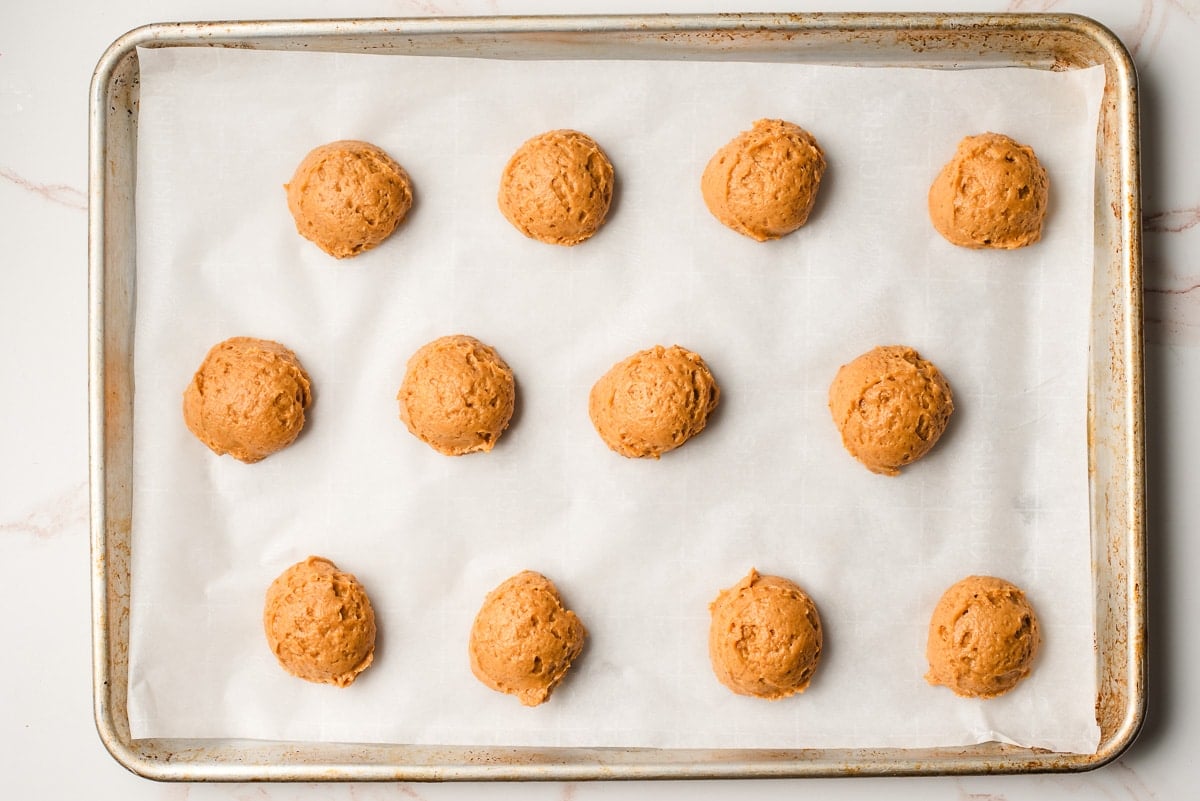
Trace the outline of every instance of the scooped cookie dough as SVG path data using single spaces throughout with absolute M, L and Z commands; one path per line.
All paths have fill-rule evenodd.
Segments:
M 305 560 L 292 565 L 273 581 L 267 591 L 263 619 L 267 641 L 280 664 L 288 673 L 308 681 L 344 687 L 349 685 L 372 663 L 376 637 L 375 615 L 365 590 L 353 575 L 341 571 L 329 560 L 311 555 Z
M 913 349 L 905 346 L 882 346 L 873 349 L 840 368 L 829 390 L 829 408 L 847 451 L 874 473 L 896 476 L 902 467 L 922 457 L 934 446 L 945 430 L 954 407 L 950 385 L 934 364 L 924 359 Z
M 594 140 L 579 131 L 560 129 L 541 134 L 522 143 L 502 172 L 498 197 L 499 208 L 512 225 L 528 237 L 550 244 L 573 246 L 593 236 L 605 221 L 610 207 L 614 184 L 614 169 L 606 154 Z
M 525 706 L 536 706 L 548 700 L 582 650 L 587 632 L 575 613 L 564 608 L 557 587 L 543 575 L 530 571 L 524 571 L 505 581 L 488 595 L 475 619 L 470 633 L 469 650 L 471 670 L 480 681 L 491 689 L 516 696 Z
M 925 678 L 930 684 L 946 686 L 960 697 L 991 698 L 1008 692 L 1027 676 L 1042 641 L 1037 616 L 1022 590 L 1006 580 L 983 576 L 971 576 L 953 585 L 943 594 L 932 615 L 927 646 L 927 658 L 930 666 Z
M 812 135 L 795 124 L 781 120 L 761 119 L 717 151 L 708 163 L 702 175 L 701 188 L 705 202 L 711 213 L 722 223 L 733 230 L 759 241 L 777 239 L 803 226 L 811 213 L 826 166 L 826 161 L 822 150 Z
M 288 205 L 299 233 L 330 255 L 340 259 L 357 255 L 376 247 L 392 234 L 410 210 L 413 200 L 411 180 L 405 170 L 379 147 L 363 141 L 343 140 L 319 146 L 308 153 L 298 166 L 290 183 L 285 185 Z
M 454 335 L 440 338 L 421 347 L 408 361 L 406 373 L 397 396 L 400 417 L 411 433 L 441 453 L 453 456 L 491 450 L 511 420 L 515 403 L 515 384 L 512 371 L 495 349 L 470 336 Z
M 615 365 L 593 385 L 589 399 L 589 413 L 594 426 L 607 445 L 619 455 L 634 458 L 659 458 L 662 454 L 677 448 L 704 429 L 709 416 L 719 403 L 719 387 L 704 361 L 699 355 L 677 345 L 667 348 L 659 345 L 636 353 Z
M 731 588 L 722 591 L 710 605 L 711 619 L 709 638 L 709 652 L 713 670 L 719 680 L 735 693 L 775 700 L 801 693 L 807 689 L 819 663 L 823 646 L 823 632 L 818 610 L 809 596 L 791 580 L 776 576 L 762 576 L 752 568 L 747 576 Z
M 219 343 L 210 350 L 183 394 L 183 416 L 188 429 L 217 455 L 228 454 L 245 463 L 257 462 L 289 445 L 297 438 L 305 423 L 305 412 L 312 399 L 309 377 L 293 352 L 277 342 L 246 337 L 235 337 Z
M 1040 240 L 1047 207 L 1048 189 L 1047 174 L 1031 148 L 1001 134 L 986 133 L 964 138 L 959 144 L 955 155 L 942 169 L 931 186 L 928 197 L 929 212 L 934 228 L 949 242 L 962 247 L 1012 249 L 1027 246 Z

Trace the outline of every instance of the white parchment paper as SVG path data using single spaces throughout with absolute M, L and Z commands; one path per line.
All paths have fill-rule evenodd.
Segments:
M 992 740 L 1089 753 L 1098 742 L 1085 427 L 1096 130 L 1102 71 L 838 69 L 764 63 L 538 62 L 169 49 L 142 50 L 137 199 L 138 242 L 133 563 L 129 711 L 133 736 L 471 744 L 711 747 L 925 746 Z M 254 466 L 211 455 L 183 426 L 180 395 L 210 346 L 234 334 L 276 339 L 295 350 L 315 381 L 308 427 L 294 446 Z M 958 406 L 946 436 L 929 457 L 893 479 L 872 475 L 844 452 L 826 407 L 827 388 L 838 366 L 879 343 L 913 345 L 948 375 Z M 795 579 L 817 600 L 826 629 L 825 659 L 806 694 L 776 703 L 734 696 L 713 678 L 707 657 L 708 602 L 753 567 Z M 375 664 L 349 690 L 313 685 L 284 674 L 265 645 L 260 614 L 265 588 L 284 567 L 311 554 L 326 555 L 365 583 L 381 629 Z M 1016 252 L 975 252 L 949 246 L 929 226 L 927 186 L 964 134 L 1000 130 L 1034 147 L 1051 175 L 1051 206 L 1043 242 Z M 1041 618 L 1045 643 L 1031 678 L 1007 696 L 980 703 L 924 682 L 927 619 L 944 588 L 972 572 L 1003 576 L 1025 587 Z M 471 676 L 465 649 L 471 621 L 487 591 L 526 567 L 550 575 L 591 632 L 584 655 L 550 703 L 531 710 L 484 687 Z M 337 138 L 367 139 L 390 151 L 413 176 L 417 204 L 397 234 L 372 253 L 338 263 L 295 234 L 282 187 L 309 148 Z M 812 131 L 830 164 L 808 226 L 776 243 L 759 244 L 719 226 L 703 206 L 698 179 L 711 153 L 759 117 L 784 117 Z M 495 345 L 518 376 L 518 414 L 492 454 L 447 459 L 408 435 L 393 400 L 409 354 L 434 337 L 461 331 Z M 587 419 L 588 389 L 618 359 L 655 343 L 679 343 L 704 355 L 722 386 L 722 405 L 706 432 L 659 462 L 622 459 L 603 446 Z M 517 234 L 495 208 L 498 174 L 515 148 L 530 135 L 564 126 L 596 137 L 614 162 L 619 187 L 610 220 L 595 238 L 573 249 L 542 245 Z

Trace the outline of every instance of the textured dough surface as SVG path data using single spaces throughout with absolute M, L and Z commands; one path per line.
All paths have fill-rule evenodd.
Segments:
M 375 615 L 365 590 L 353 575 L 340 571 L 330 560 L 310 555 L 306 560 L 292 565 L 273 581 L 267 591 L 263 619 L 268 644 L 281 665 L 288 673 L 311 682 L 331 684 L 340 687 L 348 686 L 372 663 L 376 637 Z
M 966 137 L 960 142 L 954 156 L 941 170 L 931 186 L 928 197 L 929 213 L 935 229 L 952 244 L 964 247 L 1010 249 L 1027 246 L 1040 240 L 1048 199 L 1048 177 L 1033 150 L 1002 134 L 985 133 Z
M 548 700 L 582 650 L 587 632 L 575 613 L 564 608 L 557 587 L 543 575 L 530 571 L 524 571 L 508 579 L 488 594 L 473 623 L 469 643 L 470 666 L 474 676 L 491 689 L 516 696 L 525 706 L 536 706 Z
M 900 469 L 925 455 L 944 433 L 954 408 L 950 386 L 938 369 L 911 348 L 903 346 L 880 346 L 862 355 L 839 369 L 829 390 L 829 408 L 847 451 L 873 472 L 886 475 L 897 475 Z
M 592 388 L 589 399 L 589 415 L 599 435 L 614 452 L 630 458 L 655 458 L 682 445 L 705 428 L 709 416 L 719 403 L 720 392 L 713 376 L 700 355 L 676 345 L 667 348 L 660 345 L 636 353 L 613 366 Z
M 711 213 L 726 226 L 758 241 L 777 239 L 803 226 L 811 213 L 826 165 L 823 151 L 810 133 L 795 124 L 781 120 L 761 119 L 717 151 L 706 166 L 701 179 L 702 195 Z
M 410 210 L 413 200 L 412 184 L 406 171 L 382 149 L 370 143 L 352 140 L 341 140 L 319 146 L 308 153 L 298 166 L 290 183 L 285 185 L 288 205 L 299 233 L 330 255 L 340 259 L 354 256 L 376 247 L 391 235 Z
M 983 576 L 971 576 L 951 586 L 940 599 L 931 618 L 927 647 L 929 667 L 926 679 L 930 684 L 946 686 L 959 696 L 989 698 L 1008 692 L 1029 674 L 1041 642 L 1038 619 L 1022 590 L 1006 580 Z
M 823 631 L 817 608 L 809 596 L 791 580 L 776 576 L 762 576 L 752 568 L 748 575 L 731 588 L 722 591 L 710 605 L 711 619 L 709 638 L 709 652 L 713 670 L 719 680 L 735 693 L 775 700 L 801 693 L 808 687 L 819 663 L 823 646 Z
M 511 419 L 515 403 L 515 381 L 511 370 L 495 349 L 470 336 L 452 335 L 437 339 L 421 347 L 408 361 L 405 376 L 397 396 L 400 417 L 411 433 L 441 453 L 454 456 L 491 450 Z
M 312 400 L 310 380 L 295 354 L 277 342 L 246 337 L 234 337 L 217 344 L 208 353 L 183 394 L 183 416 L 188 429 L 217 455 L 229 454 L 242 462 L 255 463 L 292 443 L 305 425 L 305 412 Z
M 512 225 L 528 237 L 545 243 L 572 246 L 584 241 L 594 235 L 604 222 L 610 208 L 614 185 L 614 169 L 606 154 L 592 138 L 578 131 L 562 129 L 547 132 L 531 138 L 521 145 L 508 162 L 502 174 L 498 196 L 498 207 Z

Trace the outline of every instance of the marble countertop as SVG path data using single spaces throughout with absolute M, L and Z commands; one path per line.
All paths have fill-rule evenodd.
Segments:
M 568 8 L 575 13 L 670 11 L 812 11 L 837 3 L 701 0 L 649 4 L 628 0 L 586 0 L 560 5 L 532 0 L 348 0 L 333 6 L 318 0 L 180 0 L 168 5 L 142 0 L 114 0 L 101 4 L 46 0 L 39 3 L 6 3 L 0 12 L 0 332 L 8 346 L 0 352 L 0 371 L 6 385 L 0 417 L 0 564 L 10 565 L 4 655 L 0 663 L 0 794 L 10 798 L 179 799 L 438 799 L 503 798 L 540 799 L 786 797 L 808 791 L 832 798 L 910 797 L 928 799 L 1086 798 L 1145 799 L 1188 797 L 1193 791 L 1193 737 L 1200 738 L 1200 693 L 1186 689 L 1189 666 L 1200 650 L 1187 621 L 1200 614 L 1200 594 L 1187 576 L 1188 564 L 1200 564 L 1200 494 L 1187 488 L 1200 448 L 1200 419 L 1189 413 L 1192 390 L 1200 390 L 1200 165 L 1191 143 L 1200 127 L 1200 0 L 1024 0 L 939 4 L 955 10 L 1076 12 L 1092 16 L 1115 31 L 1135 57 L 1141 81 L 1149 494 L 1150 712 L 1139 739 L 1121 760 L 1088 774 L 1045 776 L 677 783 L 270 785 L 157 784 L 131 775 L 107 754 L 94 729 L 91 700 L 87 464 L 87 90 L 93 67 L 107 45 L 128 29 L 151 21 L 289 17 L 544 13 Z M 855 10 L 907 10 L 918 3 L 880 0 L 856 4 Z

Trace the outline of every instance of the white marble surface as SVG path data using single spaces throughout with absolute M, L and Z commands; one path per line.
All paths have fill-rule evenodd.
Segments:
M 350 0 L 336 5 L 314 0 L 181 0 L 167 5 L 146 0 L 110 0 L 104 4 L 44 0 L 0 4 L 0 342 L 0 375 L 4 383 L 0 413 L 0 562 L 9 566 L 0 668 L 0 797 L 124 799 L 435 799 L 505 798 L 538 799 L 788 797 L 807 792 L 823 797 L 956 799 L 1061 798 L 1166 799 L 1193 797 L 1194 737 L 1200 737 L 1200 693 L 1186 689 L 1190 666 L 1200 653 L 1190 622 L 1200 615 L 1200 594 L 1186 572 L 1200 561 L 1200 494 L 1187 490 L 1200 448 L 1200 420 L 1189 414 L 1191 392 L 1200 389 L 1200 163 L 1191 144 L 1200 130 L 1200 0 L 1026 0 L 958 3 L 957 10 L 1071 11 L 1091 15 L 1115 30 L 1134 54 L 1141 80 L 1144 182 L 1150 569 L 1150 714 L 1140 738 L 1121 761 L 1083 775 L 755 782 L 444 785 L 171 785 L 151 783 L 126 772 L 104 751 L 92 723 L 86 469 L 86 240 L 87 86 L 97 58 L 112 40 L 135 25 L 162 20 L 345 16 L 385 16 L 546 12 L 569 7 L 574 12 L 816 10 L 836 3 L 721 0 L 643 3 L 632 0 L 587 0 L 559 5 L 531 0 Z M 861 10 L 907 10 L 919 3 L 879 0 L 855 5 Z

